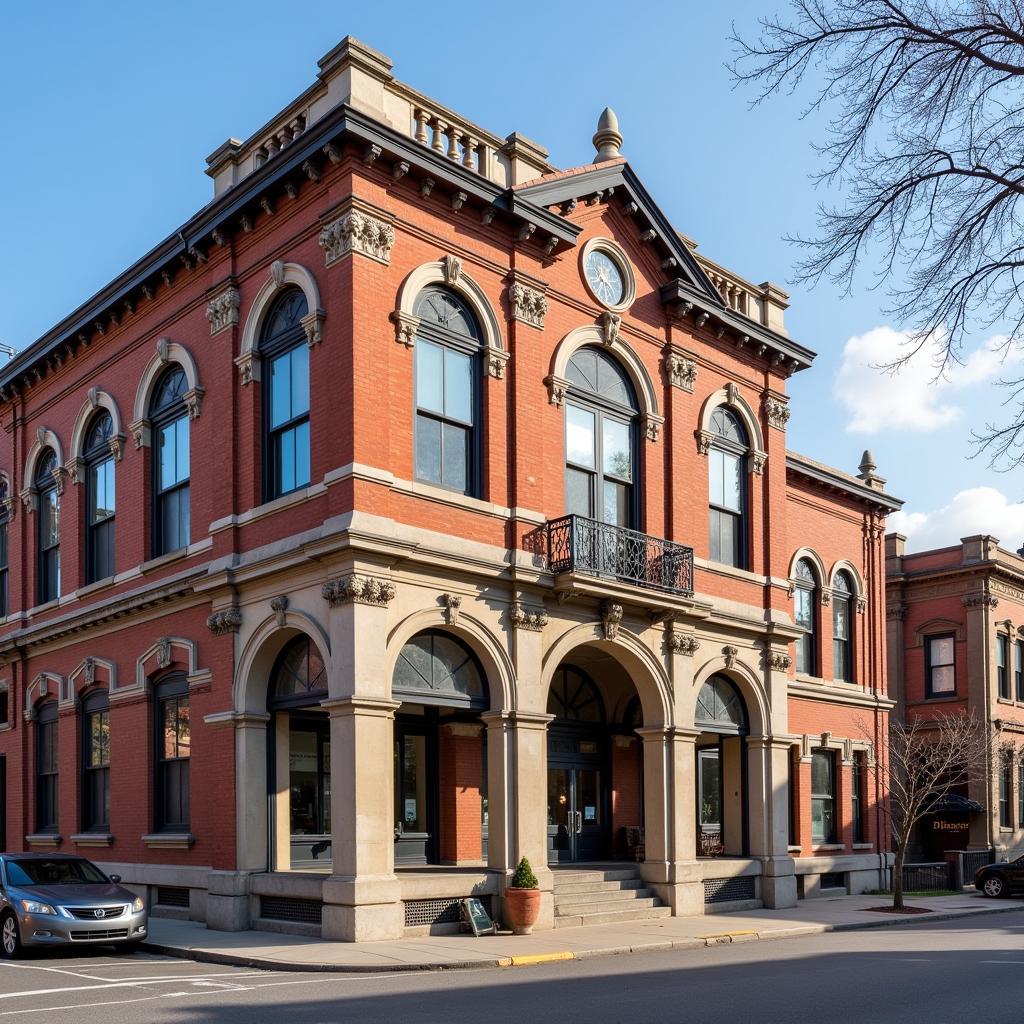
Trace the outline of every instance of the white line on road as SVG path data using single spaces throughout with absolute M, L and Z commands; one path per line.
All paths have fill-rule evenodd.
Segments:
M 161 978 L 153 977 L 120 981 L 109 981 L 105 979 L 97 979 L 101 984 L 86 986 L 71 986 L 63 988 L 53 988 L 21 991 L 10 993 L 0 993 L 0 999 L 16 999 L 61 993 L 66 993 L 136 987 L 143 987 L 147 985 L 189 982 L 222 977 L 249 977 L 260 976 L 263 972 L 223 972 L 216 974 L 166 977 Z

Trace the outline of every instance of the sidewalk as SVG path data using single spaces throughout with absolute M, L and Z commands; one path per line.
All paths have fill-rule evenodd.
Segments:
M 496 935 L 477 938 L 470 935 L 431 936 L 384 942 L 340 943 L 261 931 L 217 932 L 197 923 L 156 918 L 150 920 L 149 950 L 210 962 L 293 971 L 366 972 L 506 967 L 637 952 L 695 948 L 722 943 L 776 939 L 833 931 L 893 926 L 996 914 L 1024 909 L 1024 900 L 989 900 L 969 890 L 961 895 L 908 898 L 909 906 L 931 908 L 930 914 L 899 915 L 870 912 L 867 908 L 886 905 L 891 899 L 884 896 L 860 896 L 810 899 L 786 911 L 762 910 L 744 913 L 658 919 L 627 924 L 549 930 L 528 936 Z

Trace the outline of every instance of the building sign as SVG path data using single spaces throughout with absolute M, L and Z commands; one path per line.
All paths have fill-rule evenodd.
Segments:
M 969 832 L 969 823 L 965 820 L 953 820 L 941 818 L 936 818 L 931 821 L 931 828 L 934 833 L 944 833 L 957 835 Z

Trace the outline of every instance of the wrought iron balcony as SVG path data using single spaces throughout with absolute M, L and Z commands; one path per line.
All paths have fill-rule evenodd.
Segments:
M 647 588 L 687 597 L 693 595 L 693 549 L 673 542 L 577 515 L 568 515 L 546 523 L 547 556 L 549 568 L 554 573 L 572 572 L 609 578 Z

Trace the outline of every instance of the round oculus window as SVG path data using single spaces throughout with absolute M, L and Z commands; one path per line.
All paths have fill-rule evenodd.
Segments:
M 615 306 L 621 303 L 625 290 L 623 274 L 618 264 L 604 250 L 594 249 L 587 255 L 585 266 L 587 282 L 596 298 L 604 304 L 610 306 Z

